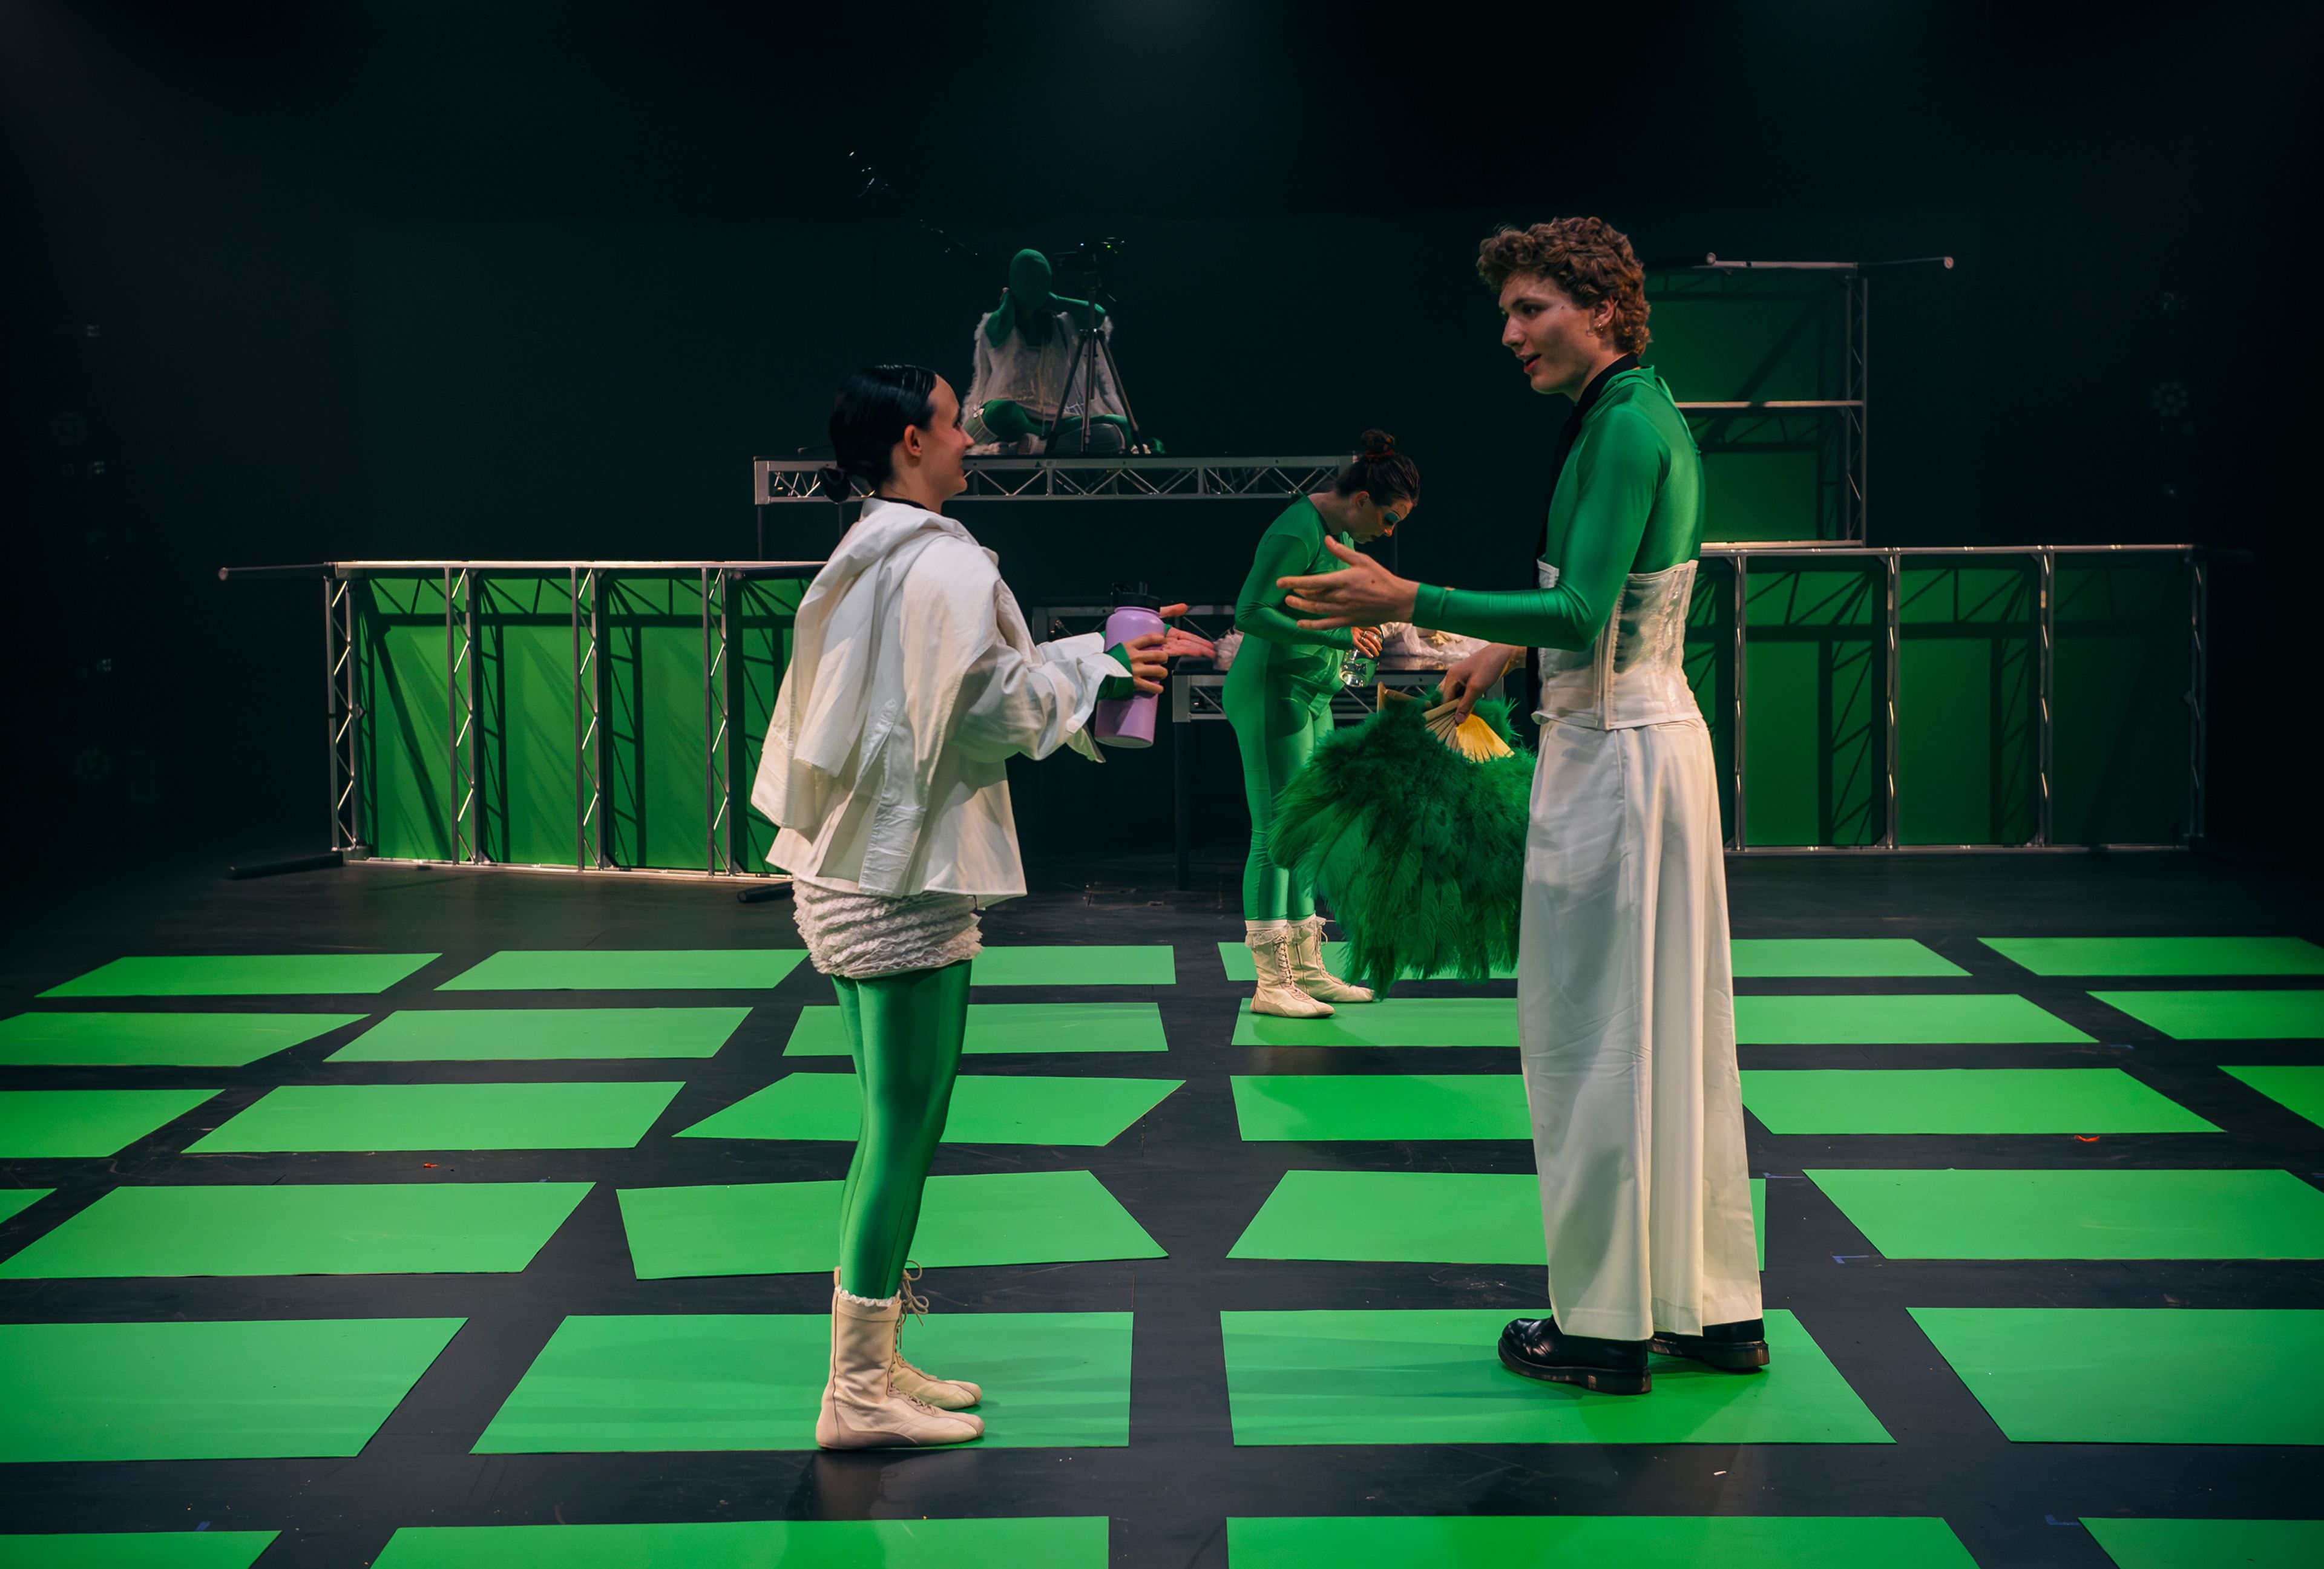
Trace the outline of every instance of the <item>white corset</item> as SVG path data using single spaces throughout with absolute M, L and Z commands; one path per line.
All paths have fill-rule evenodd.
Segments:
M 1616 613 L 1588 651 L 1538 650 L 1541 682 L 1536 721 L 1553 720 L 1603 731 L 1702 719 L 1684 672 L 1683 657 L 1688 608 L 1698 564 L 1692 559 L 1655 573 L 1628 575 Z M 1560 577 L 1557 566 L 1539 564 L 1540 586 L 1554 587 Z

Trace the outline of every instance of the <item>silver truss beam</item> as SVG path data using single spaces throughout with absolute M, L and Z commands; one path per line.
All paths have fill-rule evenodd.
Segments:
M 1185 458 L 1134 457 L 970 458 L 964 466 L 969 485 L 960 500 L 1084 501 L 1106 500 L 1189 501 L 1234 499 L 1289 500 L 1329 485 L 1350 454 L 1319 456 Z M 761 506 L 834 500 L 821 486 L 825 463 L 818 460 L 754 458 L 754 504 Z

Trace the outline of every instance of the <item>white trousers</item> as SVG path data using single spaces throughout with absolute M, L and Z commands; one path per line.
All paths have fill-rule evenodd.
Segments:
M 1607 731 L 1554 722 L 1542 725 L 1527 838 L 1518 979 L 1522 1056 L 1546 1231 L 1549 1294 L 1558 1325 L 1570 1334 L 1628 1341 L 1761 1316 L 1735 1042 L 1730 955 L 1716 784 L 1709 734 L 1699 720 Z

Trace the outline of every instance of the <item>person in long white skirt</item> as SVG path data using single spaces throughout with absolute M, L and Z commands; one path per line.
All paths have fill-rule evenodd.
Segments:
M 1637 360 L 1649 339 L 1642 272 L 1627 238 L 1598 218 L 1572 218 L 1498 232 L 1480 246 L 1479 274 L 1499 293 L 1505 344 L 1535 392 L 1571 396 L 1536 587 L 1514 592 L 1467 592 L 1409 582 L 1349 549 L 1341 572 L 1283 579 L 1305 628 L 1406 621 L 1492 641 L 1447 673 L 1444 691 L 1468 709 L 1526 648 L 1539 651 L 1538 748 L 1526 846 L 1518 975 L 1522 1057 L 1542 1193 L 1552 1317 L 1512 1321 L 1498 1347 L 1503 1363 L 1526 1376 L 1609 1393 L 1647 1393 L 1649 1351 L 1745 1373 L 1766 1365 L 1737 1066 L 1721 835 L 1709 734 L 1683 675 L 1683 641 L 1703 521 L 1701 457 L 1666 386 Z

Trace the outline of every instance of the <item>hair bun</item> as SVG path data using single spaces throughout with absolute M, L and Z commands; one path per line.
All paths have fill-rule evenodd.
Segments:
M 844 503 L 849 500 L 853 487 L 853 476 L 844 469 L 836 466 L 826 466 L 818 472 L 821 486 L 826 498 L 837 502 Z
M 1394 437 L 1382 430 L 1374 429 L 1365 430 L 1360 437 L 1361 460 L 1368 463 L 1378 461 L 1395 453 Z

